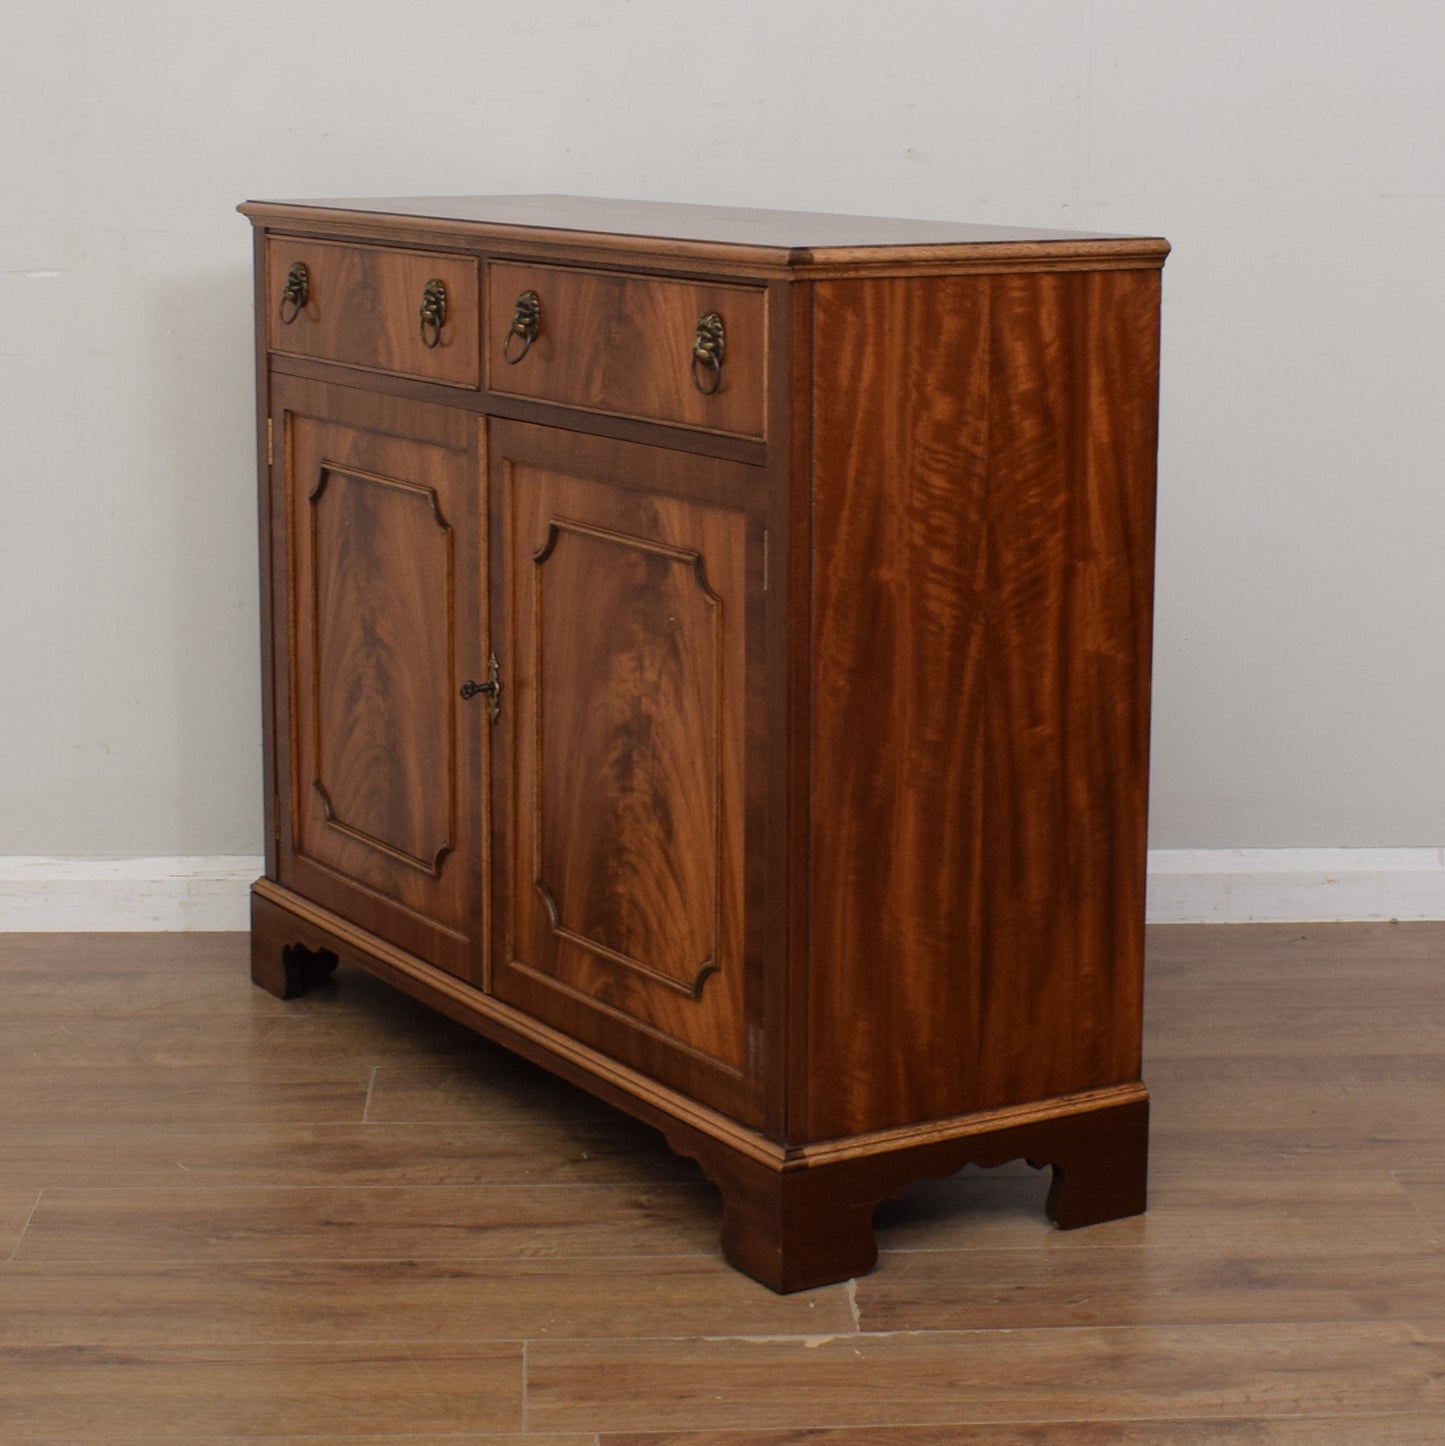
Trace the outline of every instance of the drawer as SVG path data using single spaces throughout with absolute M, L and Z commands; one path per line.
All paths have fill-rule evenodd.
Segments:
M 479 261 L 471 256 L 275 237 L 267 245 L 268 338 L 272 351 L 473 388 L 479 386 Z M 423 322 L 422 308 L 432 282 L 441 282 L 445 315 L 439 327 Z M 287 293 L 288 279 L 297 265 L 304 267 L 304 306 Z
M 765 435 L 766 367 L 766 293 L 762 288 L 720 283 L 686 281 L 531 264 L 491 263 L 488 268 L 486 345 L 488 384 L 494 392 L 565 404 L 595 411 L 757 438 Z M 721 318 L 721 340 L 716 365 L 694 356 L 702 319 L 711 315 Z M 529 346 L 512 328 L 522 296 L 535 296 L 535 335 Z

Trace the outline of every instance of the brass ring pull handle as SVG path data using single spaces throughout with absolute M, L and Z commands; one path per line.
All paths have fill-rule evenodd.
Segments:
M 503 351 L 504 360 L 510 365 L 516 365 L 524 358 L 540 331 L 541 317 L 541 305 L 539 296 L 535 291 L 525 290 L 519 294 L 510 326 L 504 340 Z M 522 346 L 513 354 L 512 348 L 513 338 L 521 337 Z
M 429 349 L 437 348 L 447 315 L 447 295 L 444 281 L 434 277 L 426 283 L 420 308 L 420 334 L 422 342 Z
M 725 332 L 723 320 L 717 312 L 709 312 L 700 317 L 691 356 L 691 373 L 694 386 L 704 395 L 711 395 L 718 391 L 722 377 L 722 365 L 725 349 Z
M 279 318 L 282 325 L 290 325 L 307 305 L 309 290 L 309 273 L 305 262 L 297 261 L 290 267 L 282 294 L 279 309 Z

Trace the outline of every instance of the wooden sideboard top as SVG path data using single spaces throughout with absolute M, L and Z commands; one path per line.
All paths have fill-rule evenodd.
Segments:
M 250 201 L 238 208 L 257 223 L 281 229 L 418 241 L 485 240 L 502 245 L 525 229 L 529 238 L 587 250 L 679 255 L 739 262 L 745 257 L 763 269 L 821 269 L 1024 263 L 1158 268 L 1170 249 L 1164 239 L 963 223 L 549 195 Z

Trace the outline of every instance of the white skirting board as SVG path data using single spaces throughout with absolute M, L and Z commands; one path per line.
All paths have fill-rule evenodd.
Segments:
M 0 932 L 187 931 L 249 930 L 249 887 L 265 868 L 262 856 L 225 856 L 105 858 L 0 857 Z
M 1152 850 L 1149 857 L 1148 916 L 1151 923 L 1281 921 L 1301 922 L 1445 919 L 1445 848 L 1366 848 L 1362 849 L 1260 849 Z M 0 857 L 0 932 L 244 930 L 249 927 L 249 885 L 264 869 L 259 855 L 105 859 Z
M 1445 848 L 1364 848 L 1153 850 L 1149 853 L 1147 918 L 1152 923 L 1191 922 L 1314 922 L 1396 920 L 1445 920 Z

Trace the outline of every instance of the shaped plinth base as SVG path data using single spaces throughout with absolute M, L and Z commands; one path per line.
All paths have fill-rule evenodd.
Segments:
M 339 962 L 337 954 L 323 947 L 310 948 L 298 937 L 299 931 L 293 917 L 253 893 L 251 897 L 252 913 L 252 979 L 255 984 L 282 999 L 296 998 L 335 971 Z
M 696 1135 L 666 1131 L 675 1149 L 697 1158 L 723 1195 L 722 1249 L 730 1264 L 781 1294 L 825 1285 L 867 1273 L 878 1260 L 872 1215 L 880 1201 L 897 1197 L 914 1180 L 951 1175 L 969 1164 L 991 1168 L 1019 1158 L 1053 1171 L 1045 1212 L 1060 1228 L 1071 1229 L 1143 1213 L 1147 1196 L 1148 1100 L 1146 1096 L 1042 1120 L 951 1138 L 809 1163 L 806 1154 L 798 1167 L 779 1170 Z
M 1142 1213 L 1146 1206 L 1149 1104 L 1143 1085 L 1135 1082 L 996 1112 L 786 1150 L 718 1116 L 709 1123 L 692 1102 L 549 1030 L 546 1026 L 345 925 L 302 902 L 294 912 L 253 891 L 252 978 L 280 998 L 294 998 L 336 969 L 338 948 L 350 960 L 662 1131 L 676 1152 L 696 1159 L 721 1191 L 723 1202 L 722 1251 L 732 1265 L 780 1294 L 825 1285 L 867 1273 L 878 1260 L 872 1217 L 879 1202 L 898 1196 L 915 1180 L 948 1176 L 970 1164 L 990 1168 L 1018 1159 L 1053 1170 L 1045 1211 L 1060 1228 L 1070 1229 Z

